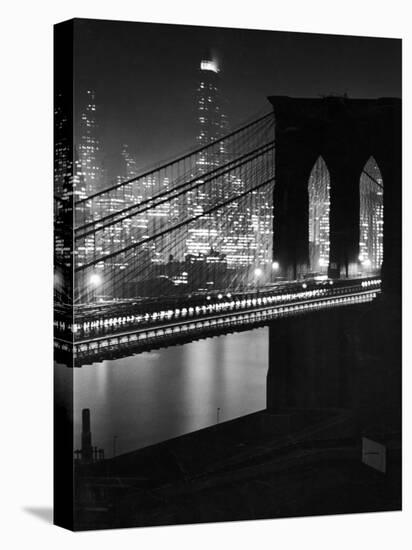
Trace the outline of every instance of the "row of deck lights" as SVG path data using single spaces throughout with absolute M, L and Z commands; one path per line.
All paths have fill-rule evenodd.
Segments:
M 310 309 L 317 309 L 339 305 L 353 303 L 357 303 L 369 301 L 376 297 L 376 293 L 367 296 L 363 295 L 346 297 L 341 297 L 310 304 L 299 304 L 273 310 L 247 313 L 240 316 L 231 317 L 228 321 L 230 323 L 258 318 L 263 319 L 271 317 L 275 314 L 287 314 Z M 175 332 L 183 332 L 197 328 L 197 323 L 189 325 L 184 325 L 179 328 L 175 326 L 175 329 L 169 328 L 148 329 L 148 332 L 142 333 L 139 336 L 131 334 L 130 339 L 134 340 L 138 339 L 147 340 L 166 335 L 169 331 L 172 335 Z M 102 341 L 99 345 L 95 342 L 91 342 L 91 348 L 100 347 L 108 347 L 121 341 L 124 337 L 118 337 L 114 336 L 107 340 Z M 201 328 L 211 326 L 226 324 L 225 319 L 212 320 L 205 319 Z M 87 351 L 89 344 L 84 344 L 80 346 L 80 351 Z
M 361 285 L 363 288 L 367 288 L 373 286 L 379 286 L 381 283 L 381 279 L 372 279 L 370 280 L 362 281 Z
M 221 302 L 200 306 L 179 308 L 166 310 L 143 315 L 120 317 L 74 325 L 74 332 L 78 332 L 81 328 L 86 331 L 103 327 L 115 326 L 144 321 L 145 322 L 161 320 L 169 320 L 193 316 L 210 314 L 214 312 L 219 312 L 236 309 L 242 309 L 254 306 L 266 306 L 278 302 L 287 302 L 299 298 L 304 299 L 318 297 L 323 295 L 328 292 L 327 288 L 317 289 L 306 291 L 307 284 L 303 282 L 302 287 L 303 291 L 274 296 L 266 296 L 257 298 L 239 299 Z M 232 298 L 232 294 L 228 292 L 225 296 L 221 293 L 216 296 L 219 300 Z M 208 296 L 205 298 L 210 301 L 212 297 Z M 330 280 L 328 284 L 334 284 Z

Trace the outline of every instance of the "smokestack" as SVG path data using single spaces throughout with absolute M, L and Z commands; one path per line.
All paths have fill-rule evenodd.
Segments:
M 81 448 L 82 456 L 82 462 L 93 462 L 93 453 L 91 433 L 90 426 L 90 409 L 83 409 L 82 412 L 82 450 Z

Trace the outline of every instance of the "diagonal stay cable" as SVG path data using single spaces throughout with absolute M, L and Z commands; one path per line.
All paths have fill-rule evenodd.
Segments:
M 147 243 L 168 233 L 176 230 L 185 225 L 210 214 L 216 210 L 222 208 L 228 204 L 240 199 L 242 197 L 266 185 L 275 179 L 273 175 L 272 177 L 250 188 L 246 191 L 235 196 L 197 215 L 185 220 L 154 235 L 147 237 L 136 243 L 133 243 L 120 249 L 104 255 L 81 266 L 76 267 L 75 271 L 80 272 L 101 262 L 126 252 L 127 251 Z
M 137 260 L 137 265 L 136 262 L 135 249 L 132 249 L 121 255 L 120 263 L 130 266 L 129 269 L 133 264 L 133 276 L 138 277 L 144 273 L 148 269 L 148 265 Z M 112 285 L 110 290 L 106 290 L 108 294 L 112 293 L 116 289 L 120 288 L 130 274 L 130 268 L 128 273 L 125 267 L 123 271 L 119 271 L 116 275 L 112 269 L 110 277 L 110 281 L 105 277 L 106 284 Z M 178 234 L 178 240 L 173 236 L 173 246 L 176 246 L 176 242 L 184 242 L 186 238 L 186 234 L 179 229 L 157 239 L 150 244 L 154 244 L 157 240 L 163 242 L 161 249 L 156 245 L 157 252 L 161 251 L 163 252 L 170 249 L 170 241 L 164 241 L 164 237 L 167 237 Z M 262 178 L 263 174 L 259 168 L 259 172 L 255 174 L 258 178 Z M 201 220 L 196 220 L 193 222 L 189 221 L 186 225 L 187 227 Z M 262 192 L 262 187 L 259 191 L 252 191 L 252 195 Z M 228 218 L 223 224 L 230 224 L 230 220 Z M 242 202 L 246 198 L 248 198 L 248 195 L 241 197 Z M 88 291 L 82 291 L 82 295 L 86 295 Z M 266 185 L 271 185 L 271 180 L 269 179 L 269 183 Z M 265 179 L 266 179 L 270 176 L 267 175 Z
M 143 205 L 148 204 L 152 205 L 152 202 L 162 197 L 172 193 L 184 186 L 195 182 L 200 179 L 204 178 L 205 174 L 201 174 L 194 179 L 180 183 L 173 188 L 158 193 L 154 196 L 148 198 L 138 203 L 129 206 L 120 210 L 111 213 L 97 219 L 86 222 L 75 228 L 75 232 L 83 231 L 90 227 L 95 227 L 99 224 L 115 217 L 119 216 L 119 222 L 122 218 L 121 217 L 123 213 L 131 210 L 135 208 L 141 208 Z M 252 154 L 258 148 L 255 148 L 246 153 L 233 159 L 225 165 L 219 166 L 213 170 L 208 172 L 206 175 L 218 172 L 231 164 L 238 161 L 248 154 Z M 184 175 L 180 178 L 183 180 L 187 177 Z M 138 179 L 143 178 L 141 175 Z M 270 144 L 269 140 L 266 144 Z M 136 214 L 141 213 L 137 211 Z M 82 238 L 83 234 L 79 237 Z
M 166 163 L 125 181 L 119 183 L 92 194 L 76 202 L 76 206 L 84 203 L 104 194 L 109 193 L 115 190 L 146 177 L 152 174 L 184 160 L 205 150 L 214 146 L 220 142 L 225 140 L 245 130 L 270 116 L 274 116 L 272 112 L 271 112 L 229 133 L 224 136 L 201 147 L 193 150 L 180 157 L 178 157 Z
M 154 196 L 135 204 L 107 215 L 98 219 L 87 222 L 75 228 L 76 231 L 82 231 L 92 226 L 95 226 L 100 223 L 117 216 L 121 216 L 121 214 L 134 208 L 138 208 L 147 203 L 151 203 L 162 196 L 172 193 L 183 186 L 193 183 L 205 176 L 205 174 L 201 174 L 191 181 L 185 181 L 172 189 L 163 191 Z M 256 148 L 234 159 L 233 159 L 224 165 L 220 166 L 209 172 L 206 175 L 216 172 L 223 169 L 227 166 L 240 160 L 247 155 L 252 154 L 260 148 Z M 265 144 L 260 147 L 262 148 L 274 142 L 274 140 L 270 140 Z M 138 179 L 143 178 L 143 176 L 139 176 Z M 76 202 L 77 207 L 80 201 Z
M 209 182 L 215 178 L 203 179 L 215 174 L 219 176 L 224 175 L 230 171 L 235 169 L 269 151 L 276 142 L 272 140 L 259 147 L 240 156 L 219 167 L 202 174 L 191 180 L 182 183 L 172 189 L 164 191 L 154 196 L 115 212 L 109 214 L 96 220 L 93 220 L 75 228 L 75 232 L 80 232 L 90 227 L 101 224 L 110 219 L 120 217 L 115 223 L 122 221 L 127 218 L 145 212 L 147 209 L 154 208 L 163 203 L 176 198 L 182 193 L 175 193 L 185 187 L 199 182 L 198 185 L 194 185 L 189 189 L 184 189 L 183 193 L 189 191 L 193 190 L 197 187 Z M 122 214 L 137 208 L 137 211 L 126 217 Z M 165 196 L 167 201 L 158 202 L 158 204 L 151 204 Z M 86 234 L 81 234 L 79 238 L 86 236 Z M 104 226 L 95 229 L 100 231 Z M 246 157 L 254 155 L 250 160 Z M 246 158 L 245 163 L 239 162 Z M 149 204 L 148 208 L 141 208 Z M 221 171 L 228 167 L 227 171 Z M 262 150 L 268 148 L 267 152 Z M 172 193 L 174 196 L 169 197 Z M 235 164 L 235 166 L 230 165 Z
M 82 225 L 75 229 L 76 233 L 81 232 L 75 238 L 82 239 L 89 235 L 103 230 L 111 226 L 143 213 L 150 209 L 156 208 L 165 203 L 175 199 L 188 192 L 196 189 L 236 169 L 250 162 L 271 151 L 276 141 L 272 140 L 264 145 L 237 158 L 223 165 L 180 185 L 141 202 L 127 207 L 120 211 L 109 214 L 97 220 L 92 221 Z M 80 232 L 85 229 L 87 231 Z
M 114 284 L 115 287 L 119 287 L 125 280 L 128 275 L 126 271 L 124 271 L 123 276 L 119 273 L 116 277 L 116 281 Z M 141 274 L 147 269 L 147 265 L 139 266 L 137 274 Z M 129 255 L 132 253 L 133 255 L 133 250 L 127 252 L 128 257 L 123 260 L 128 263 L 133 258 Z M 177 240 L 181 242 L 185 240 L 186 238 L 185 234 L 182 231 L 182 235 Z M 224 225 L 230 224 L 230 220 L 228 218 L 224 223 Z M 162 247 L 168 247 L 170 243 L 164 243 Z M 192 225 L 192 220 L 187 222 L 187 226 Z M 262 175 L 260 172 L 255 175 L 260 178 Z M 135 277 L 136 275 L 136 266 L 133 271 Z M 245 195 L 239 200 L 244 200 L 247 195 Z M 174 244 L 176 244 L 176 239 L 174 239 Z M 221 227 L 221 231 L 223 230 L 224 226 Z M 266 185 L 270 185 L 270 178 L 268 184 Z M 177 230 L 174 234 L 179 233 Z M 162 240 L 162 236 L 161 236 L 159 240 Z M 166 250 L 163 248 L 163 252 Z M 197 220 L 193 220 L 196 222 Z
M 372 181 L 382 189 L 384 188 L 383 184 L 379 183 L 376 179 L 367 172 L 364 170 L 361 172 L 364 174 Z

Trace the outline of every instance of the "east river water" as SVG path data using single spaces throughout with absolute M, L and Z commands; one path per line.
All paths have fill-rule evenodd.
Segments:
M 104 449 L 106 457 L 130 451 L 240 416 L 266 408 L 266 377 L 268 365 L 268 328 L 261 328 L 252 331 L 222 336 L 129 357 L 81 367 L 74 370 L 74 421 L 75 448 L 81 448 L 81 410 L 89 407 L 91 415 L 92 444 Z

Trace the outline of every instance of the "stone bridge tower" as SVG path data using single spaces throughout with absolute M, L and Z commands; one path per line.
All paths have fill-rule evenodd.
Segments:
M 322 155 L 330 174 L 330 250 L 329 273 L 331 277 L 344 278 L 356 275 L 358 271 L 359 239 L 360 177 L 367 160 L 373 155 L 379 167 L 384 181 L 384 245 L 383 278 L 387 288 L 400 288 L 401 188 L 401 101 L 395 98 L 365 99 L 350 99 L 346 97 L 328 97 L 313 99 L 273 96 L 268 98 L 274 109 L 276 149 L 275 168 L 276 180 L 274 200 L 274 257 L 279 263 L 282 274 L 290 279 L 298 278 L 307 272 L 309 264 L 309 239 L 308 218 L 309 214 L 308 179 L 312 168 L 317 159 Z
M 360 177 L 367 160 L 373 155 L 381 171 L 383 182 L 384 225 L 382 274 L 383 294 L 371 304 L 355 305 L 293 318 L 280 319 L 269 328 L 269 366 L 267 382 L 267 405 L 270 410 L 342 409 L 352 411 L 361 430 L 372 431 L 383 425 L 399 426 L 401 399 L 401 317 L 400 297 L 401 287 L 401 100 L 394 98 L 366 99 L 350 99 L 346 97 L 331 97 L 308 99 L 274 96 L 269 98 L 274 110 L 276 142 L 274 208 L 274 258 L 279 264 L 281 274 L 290 279 L 300 278 L 309 270 L 309 204 L 308 179 L 315 161 L 322 156 L 328 168 L 330 177 L 330 209 L 329 213 L 330 241 L 329 275 L 335 278 L 346 278 L 358 274 L 360 219 Z

